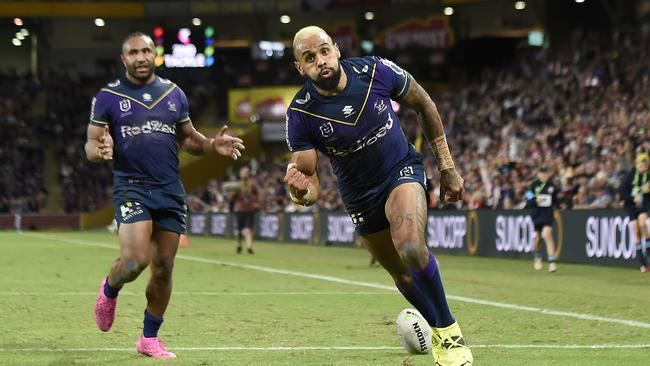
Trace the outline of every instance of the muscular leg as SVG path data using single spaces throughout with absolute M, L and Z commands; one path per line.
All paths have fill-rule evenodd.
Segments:
M 641 221 L 643 219 L 647 219 L 647 216 L 643 214 L 640 214 L 637 219 L 630 221 L 630 225 L 632 226 L 633 240 L 635 244 L 637 257 L 641 264 L 643 271 L 643 267 L 647 268 L 648 266 L 644 245 L 642 241 L 643 227 Z M 647 226 L 646 229 L 647 232 Z M 647 241 L 647 235 L 646 238 Z
M 136 223 L 126 224 L 121 224 L 119 228 L 120 257 L 112 264 L 108 278 L 108 283 L 110 287 L 117 289 L 121 288 L 124 284 L 135 280 L 139 275 L 147 266 L 150 260 L 150 240 L 152 232 L 152 221 L 141 221 Z
M 179 243 L 179 234 L 174 232 L 169 231 L 155 224 L 152 237 L 152 253 L 150 266 L 151 272 L 151 276 L 146 290 L 147 304 L 147 311 L 153 315 L 158 317 L 162 317 L 166 309 L 171 295 L 172 285 L 172 276 L 174 261 Z
M 379 232 L 363 236 L 361 238 L 365 246 L 374 259 L 380 263 L 384 269 L 386 269 L 393 279 L 397 287 L 404 296 L 423 316 L 432 327 L 435 327 L 436 322 L 433 307 L 425 291 L 414 282 L 407 265 L 397 252 L 392 242 L 390 231 L 387 229 Z
M 551 262 L 555 261 L 555 256 L 556 252 L 555 249 L 555 245 L 553 236 L 552 227 L 550 226 L 544 226 L 542 231 L 542 235 L 546 244 L 547 255 L 548 257 L 549 262 Z
M 443 328 L 453 324 L 455 320 L 449 308 L 435 257 L 430 254 L 425 242 L 425 231 L 427 219 L 427 202 L 424 189 L 420 184 L 413 182 L 397 186 L 390 194 L 385 207 L 386 215 L 390 223 L 390 231 L 393 243 L 400 257 L 409 266 L 409 270 L 415 281 L 426 292 L 435 312 L 436 327 Z
M 248 250 L 252 250 L 253 240 L 253 230 L 252 226 L 246 228 L 244 233 L 246 246 Z

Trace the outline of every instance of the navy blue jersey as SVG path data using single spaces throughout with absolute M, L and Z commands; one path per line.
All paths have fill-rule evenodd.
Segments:
M 157 77 L 153 83 L 145 85 L 135 85 L 123 77 L 103 87 L 92 101 L 90 124 L 101 127 L 108 126 L 114 142 L 115 177 L 137 179 L 149 184 L 162 185 L 171 183 L 179 180 L 178 149 L 176 138 L 176 129 L 178 125 L 189 121 L 189 107 L 187 99 L 182 90 L 169 80 Z
M 391 106 L 391 99 L 396 100 L 405 95 L 410 87 L 410 75 L 389 60 L 370 56 L 361 58 L 352 58 L 341 60 L 340 64 L 347 76 L 347 84 L 342 92 L 334 96 L 324 96 L 319 93 L 310 81 L 296 94 L 287 112 L 286 127 L 286 138 L 289 150 L 293 152 L 314 149 L 323 152 L 330 160 L 341 187 L 356 190 L 361 190 L 375 185 L 384 178 L 390 170 L 406 159 L 409 153 L 409 145 L 401 129 L 399 120 Z
M 553 216 L 553 210 L 557 205 L 557 188 L 551 180 L 550 180 L 545 183 L 538 179 L 535 179 L 528 188 L 526 192 L 526 201 L 527 199 L 526 207 L 532 210 L 531 215 L 533 219 L 541 217 L 552 218 Z

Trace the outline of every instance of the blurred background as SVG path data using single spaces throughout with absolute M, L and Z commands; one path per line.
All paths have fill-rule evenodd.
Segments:
M 191 212 L 228 212 L 231 205 L 221 183 L 237 179 L 238 168 L 247 164 L 262 191 L 261 212 L 299 211 L 289 200 L 282 180 L 288 156 L 283 132 L 286 108 L 303 81 L 293 67 L 291 41 L 296 29 L 313 24 L 323 27 L 333 36 L 345 57 L 377 55 L 391 59 L 412 74 L 429 92 L 442 116 L 453 155 L 467 186 L 465 201 L 451 208 L 483 208 L 508 209 L 524 207 L 524 191 L 540 164 L 551 166 L 557 179 L 561 209 L 619 208 L 616 189 L 622 176 L 632 165 L 636 152 L 650 150 L 650 72 L 650 0 L 441 0 L 252 0 L 162 1 L 4 1 L 0 9 L 0 214 L 7 215 L 3 225 L 13 227 L 12 213 L 70 214 L 82 228 L 110 223 L 111 165 L 88 163 L 83 148 L 91 100 L 101 87 L 124 72 L 119 59 L 121 41 L 130 31 L 150 33 L 156 44 L 158 74 L 179 84 L 189 97 L 191 118 L 198 129 L 209 134 L 226 123 L 245 140 L 248 147 L 242 161 L 234 162 L 214 157 L 195 158 L 182 153 L 181 166 Z M 427 173 L 432 182 L 429 208 L 439 208 L 437 167 L 414 114 L 394 103 L 406 135 L 424 155 Z M 313 210 L 342 210 L 342 204 L 327 159 L 320 157 L 322 195 Z

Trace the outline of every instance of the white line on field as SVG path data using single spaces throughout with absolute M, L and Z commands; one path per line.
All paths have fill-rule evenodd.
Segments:
M 335 296 L 341 295 L 348 296 L 362 296 L 385 295 L 392 295 L 395 293 L 389 291 L 379 292 L 363 292 L 365 291 L 353 292 L 333 291 L 329 292 L 325 291 L 303 292 L 199 292 L 175 291 L 173 296 L 326 296 L 330 295 Z M 0 292 L 0 296 L 96 296 L 98 292 Z M 143 293 L 130 292 L 126 291 L 120 291 L 120 296 L 142 296 Z
M 586 320 L 599 321 L 620 324 L 635 327 L 650 329 L 650 323 L 640 321 L 605 317 L 583 313 L 569 312 L 500 302 L 453 295 L 448 294 L 446 298 L 462 302 L 485 305 L 513 310 L 532 312 L 550 315 L 575 318 Z M 269 273 L 280 274 L 314 279 L 331 282 L 387 290 L 397 292 L 396 288 L 392 286 L 360 281 L 349 280 L 338 277 L 314 274 L 273 268 L 232 262 L 228 262 L 206 258 L 184 255 L 177 255 L 177 258 L 192 261 L 248 269 Z M 68 238 L 61 238 L 54 236 L 29 233 L 24 235 L 49 240 L 54 240 L 62 242 L 87 246 L 115 249 L 119 249 L 117 245 L 109 245 L 101 243 L 96 243 Z
M 202 347 L 170 347 L 170 350 L 177 351 L 371 351 L 394 350 L 401 350 L 404 348 L 397 346 L 278 346 L 260 347 L 222 346 L 206 346 Z M 473 348 L 496 349 L 643 349 L 650 348 L 650 344 L 593 344 L 595 345 L 563 344 L 478 344 L 469 346 Z M 0 352 L 29 352 L 36 353 L 59 352 L 135 352 L 134 348 L 47 348 L 0 348 Z

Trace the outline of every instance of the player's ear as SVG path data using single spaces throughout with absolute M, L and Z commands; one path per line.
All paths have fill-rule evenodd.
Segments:
M 298 61 L 294 61 L 294 66 L 302 77 L 305 73 L 300 64 Z
M 334 46 L 335 49 L 337 54 L 337 58 L 340 58 L 341 56 L 340 50 L 338 44 L 335 42 L 333 46 Z
M 126 61 L 124 54 L 125 53 L 121 53 L 120 55 L 121 61 L 123 65 L 126 69 L 127 66 Z

